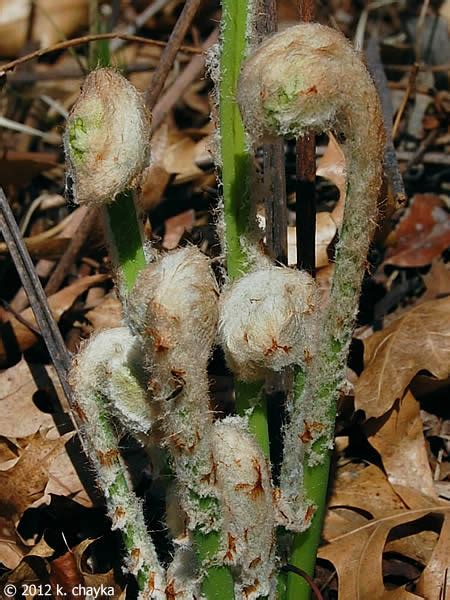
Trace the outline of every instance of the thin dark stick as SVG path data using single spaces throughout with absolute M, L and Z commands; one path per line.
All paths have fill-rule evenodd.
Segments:
M 418 71 L 441 72 L 446 72 L 450 70 L 450 63 L 444 63 L 436 65 L 430 65 L 422 63 L 416 66 Z M 406 73 L 409 73 L 411 69 L 411 65 L 405 65 L 387 64 L 383 66 L 387 70 L 394 70 Z
M 418 148 L 413 154 L 406 164 L 403 169 L 405 173 L 417 164 L 424 156 L 428 147 L 433 144 L 436 139 L 440 133 L 439 129 L 435 129 L 430 131 L 426 137 L 421 143 Z
M 91 230 L 98 218 L 98 212 L 95 208 L 88 211 L 74 235 L 52 274 L 46 285 L 45 290 L 46 295 L 49 296 L 56 292 L 60 287 L 70 268 L 76 259 Z
M 282 264 L 287 264 L 288 260 L 287 251 L 287 211 L 284 151 L 284 142 L 281 138 L 274 142 L 263 146 L 263 190 L 266 218 L 266 244 L 271 257 L 276 261 Z M 267 35 L 276 31 L 277 27 L 277 5 L 276 0 L 260 0 L 258 15 L 256 21 L 256 27 L 258 42 L 262 41 Z
M 315 244 L 316 222 L 316 194 L 315 187 L 316 171 L 315 148 L 315 135 L 307 135 L 297 140 L 296 147 L 297 154 L 296 165 L 296 230 L 297 252 L 297 268 L 306 270 L 313 275 L 315 274 Z M 299 19 L 306 22 L 313 21 L 315 17 L 315 0 L 299 0 L 298 5 Z
M 54 365 L 62 387 L 71 407 L 74 406 L 72 391 L 67 379 L 67 374 L 72 361 L 49 307 L 47 299 L 39 279 L 36 274 L 32 261 L 24 243 L 13 214 L 2 188 L 0 186 L 0 229 L 8 246 L 10 253 L 28 297 L 30 304 Z
M 204 52 L 218 40 L 219 32 L 216 27 L 203 44 L 202 49 L 203 54 L 193 57 L 180 75 L 169 88 L 165 91 L 156 104 L 152 116 L 152 128 L 151 133 L 152 136 L 159 127 L 170 110 L 176 103 L 190 85 L 201 73 L 205 67 L 206 58 Z
M 315 187 L 316 171 L 315 148 L 315 135 L 307 135 L 297 140 L 296 149 L 297 154 L 296 159 L 296 231 L 297 253 L 297 268 L 306 270 L 314 276 L 315 274 L 315 245 L 316 223 L 316 192 Z
M 303 578 L 308 584 L 316 597 L 317 600 L 324 600 L 320 590 L 316 584 L 311 576 L 301 569 L 293 565 L 290 564 L 286 564 L 282 566 L 281 570 L 285 572 L 291 572 Z
M 316 16 L 316 11 L 315 0 L 298 0 L 298 12 L 299 20 L 305 22 L 311 22 L 315 20 Z
M 94 34 L 72 39 L 57 43 L 49 47 L 40 49 L 0 66 L 0 75 L 5 73 L 24 63 L 49 53 L 96 41 L 118 38 L 127 41 L 136 42 L 144 44 L 162 47 L 166 47 L 166 42 L 158 40 L 153 40 L 139 36 L 117 33 L 104 33 L 102 34 Z M 194 54 L 199 54 L 203 51 L 201 49 L 187 46 L 180 46 L 178 51 Z
M 446 568 L 444 572 L 443 580 L 443 584 L 441 585 L 440 592 L 439 600 L 447 600 L 447 588 L 448 572 L 448 568 Z
M 278 140 L 272 144 L 265 144 L 263 148 L 264 174 L 263 187 L 265 199 L 266 219 L 266 243 L 271 257 L 280 264 L 288 265 L 287 228 L 287 211 L 285 165 L 284 146 L 283 140 Z
M 161 56 L 157 68 L 152 77 L 150 86 L 147 91 L 146 96 L 146 103 L 149 110 L 153 109 L 162 90 L 168 75 L 172 67 L 183 40 L 189 28 L 202 0 L 186 0 L 186 2 Z
M 74 67 L 67 67 L 62 69 L 55 68 L 50 70 L 47 72 L 35 72 L 25 73 L 21 71 L 16 72 L 10 75 L 8 79 L 9 84 L 24 84 L 33 83 L 37 81 L 48 81 L 72 79 L 79 79 L 85 75 L 80 68 Z M 123 66 L 122 73 L 126 75 L 133 73 L 150 71 L 154 69 L 154 64 L 150 62 L 146 64 L 131 63 Z M 190 62 L 187 60 L 183 62 Z
M 256 19 L 256 26 L 257 42 L 259 43 L 266 37 L 277 30 L 277 0 L 259 0 Z
M 410 67 L 410 71 L 409 76 L 407 87 L 401 104 L 397 112 L 395 120 L 392 129 L 392 137 L 394 141 L 396 140 L 400 125 L 402 119 L 407 106 L 411 96 L 415 94 L 416 85 L 417 77 L 419 71 L 418 64 L 416 63 Z
M 384 159 L 385 172 L 398 206 L 402 204 L 406 201 L 406 194 L 402 176 L 399 168 L 396 151 L 393 142 L 392 133 L 392 129 L 394 117 L 394 112 L 392 104 L 392 96 L 381 60 L 380 49 L 378 38 L 372 37 L 369 42 L 366 51 L 367 62 L 369 70 L 372 75 L 380 97 L 383 115 L 384 127 L 386 135 L 386 141 Z
M 0 299 L 0 304 L 4 309 L 12 314 L 16 320 L 26 327 L 38 337 L 42 337 L 40 330 L 36 328 L 34 324 L 30 322 L 22 316 L 20 312 L 13 308 L 8 302 L 3 299 Z

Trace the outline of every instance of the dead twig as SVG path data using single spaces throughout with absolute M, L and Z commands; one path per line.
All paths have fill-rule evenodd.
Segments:
M 172 67 L 183 40 L 189 28 L 202 0 L 187 0 L 173 30 L 161 56 L 157 68 L 152 77 L 150 86 L 147 91 L 146 96 L 146 104 L 150 111 L 153 109 L 162 91 L 168 75 Z
M 20 312 L 14 309 L 8 302 L 3 299 L 0 299 L 0 304 L 4 309 L 12 314 L 16 320 L 26 327 L 37 336 L 41 339 L 42 335 L 39 329 L 35 327 L 35 325 L 22 316 Z
M 419 70 L 419 66 L 416 62 L 410 69 L 410 74 L 407 87 L 400 107 L 398 111 L 393 125 L 392 132 L 392 138 L 395 142 L 398 132 L 401 120 L 403 116 L 410 98 L 415 92 L 416 83 L 417 77 Z
M 47 283 L 45 289 L 47 296 L 50 296 L 58 290 L 67 274 L 69 269 L 76 259 L 82 247 L 89 235 L 91 230 L 98 218 L 98 211 L 95 209 L 90 209 L 87 213 L 71 240 L 68 246 Z
M 290 572 L 295 574 L 303 578 L 307 583 L 310 587 L 314 594 L 317 600 L 323 600 L 323 595 L 311 576 L 309 575 L 303 570 L 295 566 L 288 563 L 282 566 L 281 570 L 285 572 Z
M 34 83 L 37 81 L 51 81 L 77 79 L 84 77 L 84 73 L 77 67 L 66 67 L 63 69 L 53 68 L 47 72 L 40 71 L 36 72 L 24 73 L 21 70 L 10 75 L 8 79 L 9 84 L 17 85 Z M 150 63 L 146 64 L 132 63 L 123 66 L 122 74 L 127 75 L 133 73 L 146 72 L 154 69 L 154 64 Z M 178 61 L 182 62 L 180 56 Z M 183 62 L 188 62 L 188 60 L 183 60 Z
M 152 136 L 162 123 L 167 114 L 173 107 L 191 84 L 202 72 L 205 67 L 206 58 L 204 52 L 218 41 L 219 32 L 216 27 L 203 44 L 201 48 L 202 55 L 193 57 L 189 64 L 185 68 L 181 74 L 167 90 L 165 91 L 156 104 L 152 116 Z
M 166 42 L 146 38 L 139 36 L 117 33 L 104 33 L 100 34 L 94 34 L 72 39 L 57 43 L 49 47 L 40 49 L 0 66 L 0 76 L 20 65 L 34 59 L 55 51 L 61 50 L 96 41 L 112 39 L 116 38 L 138 43 L 162 47 L 166 47 Z M 178 50 L 186 53 L 197 54 L 202 54 L 202 49 L 186 46 L 180 46 Z
M 27 294 L 41 334 L 44 339 L 53 362 L 62 387 L 70 405 L 73 409 L 74 405 L 71 388 L 68 382 L 67 374 L 71 364 L 71 357 L 64 343 L 63 339 L 48 305 L 48 301 L 39 279 L 35 272 L 34 266 L 23 240 L 6 197 L 2 188 L 0 186 L 0 229 L 8 246 L 12 258 Z
M 316 223 L 316 193 L 315 188 L 316 170 L 315 147 L 316 143 L 315 135 L 307 135 L 298 139 L 296 145 L 296 231 L 297 253 L 297 268 L 305 270 L 315 275 L 315 245 Z M 315 20 L 315 0 L 299 0 L 298 5 L 299 17 L 301 21 L 308 22 Z
M 384 126 L 386 137 L 386 142 L 384 156 L 384 163 L 386 176 L 390 184 L 397 206 L 402 205 L 407 199 L 402 176 L 399 168 L 396 151 L 393 143 L 392 132 L 392 126 L 394 115 L 391 97 L 387 79 L 382 64 L 378 39 L 372 37 L 369 42 L 366 52 L 367 61 L 369 70 L 372 75 L 380 97 L 383 115 Z
M 23 239 L 24 243 L 29 250 L 33 250 L 33 247 L 44 241 L 53 238 L 63 231 L 66 226 L 71 219 L 71 215 L 69 215 L 52 227 L 34 236 Z M 8 253 L 9 249 L 8 244 L 0 241 L 0 256 Z
M 431 65 L 424 63 L 417 65 L 417 71 L 427 71 L 435 73 L 438 72 L 446 72 L 450 70 L 450 63 L 445 63 L 437 65 Z M 385 64 L 384 67 L 387 70 L 394 70 L 402 72 L 410 72 L 411 66 L 409 65 Z
M 167 4 L 168 4 L 169 0 L 154 0 L 149 6 L 136 16 L 134 22 L 127 26 L 123 33 L 128 34 L 133 34 L 139 29 L 151 18 L 156 14 Z M 124 41 L 119 39 L 112 41 L 110 47 L 111 52 L 115 52 L 123 45 Z
M 435 129 L 430 131 L 426 137 L 419 146 L 417 150 L 413 154 L 406 164 L 403 169 L 405 173 L 423 159 L 429 146 L 433 144 L 437 138 L 439 134 L 439 129 Z

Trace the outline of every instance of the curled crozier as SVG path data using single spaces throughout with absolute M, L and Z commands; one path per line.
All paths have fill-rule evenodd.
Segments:
M 93 205 L 102 205 L 113 201 L 117 194 L 137 185 L 141 174 L 148 164 L 150 155 L 150 115 L 145 106 L 143 96 L 130 82 L 114 69 L 103 68 L 91 72 L 86 78 L 81 93 L 68 118 L 64 138 L 64 145 L 68 169 L 68 178 L 72 182 L 75 202 Z
M 163 436 L 163 444 L 169 448 L 180 491 L 180 503 L 188 518 L 188 530 L 198 529 L 204 533 L 219 529 L 220 512 L 213 482 L 213 468 L 211 438 L 213 422 L 209 404 L 209 389 L 207 373 L 207 366 L 216 333 L 218 313 L 217 304 L 218 295 L 217 286 L 207 258 L 195 247 L 187 247 L 163 255 L 148 266 L 140 275 L 129 299 L 127 312 L 130 325 L 140 337 L 145 355 L 144 359 L 148 373 L 148 384 Z
M 253 436 L 246 429 L 245 419 L 237 417 L 229 417 L 215 423 L 214 434 L 214 459 L 217 483 L 222 509 L 222 538 L 221 558 L 224 565 L 229 565 L 234 573 L 236 598 L 244 598 L 251 600 L 263 597 L 272 598 L 276 587 L 275 522 L 275 511 L 269 465 Z
M 248 135 L 255 144 L 277 136 L 297 137 L 308 133 L 333 130 L 341 141 L 347 164 L 347 189 L 343 222 L 336 247 L 335 266 L 329 302 L 320 312 L 317 345 L 310 365 L 301 376 L 300 394 L 288 407 L 290 419 L 285 431 L 280 504 L 290 516 L 285 526 L 297 531 L 306 530 L 317 507 L 315 490 L 305 489 L 305 466 L 313 468 L 327 460 L 333 444 L 335 406 L 345 374 L 347 355 L 358 307 L 361 284 L 365 269 L 369 244 L 376 221 L 378 196 L 382 179 L 382 161 L 384 146 L 384 131 L 379 98 L 370 76 L 359 55 L 339 32 L 319 24 L 303 23 L 280 32 L 267 40 L 245 61 L 239 82 L 238 101 Z
M 305 272 L 279 267 L 269 267 L 248 273 L 231 284 L 221 296 L 220 305 L 219 336 L 228 364 L 238 378 L 243 381 L 262 379 L 270 371 L 280 371 L 287 366 L 294 364 L 304 366 L 309 363 L 313 355 L 316 329 L 317 294 L 314 280 Z
M 146 402 L 146 395 L 134 373 L 131 364 L 135 340 L 126 328 L 117 328 L 98 333 L 85 343 L 75 358 L 70 373 L 70 382 L 73 388 L 77 411 L 81 422 L 80 431 L 84 441 L 84 446 L 94 467 L 98 483 L 105 497 L 107 510 L 113 528 L 121 531 L 126 553 L 124 561 L 125 570 L 133 574 L 136 578 L 140 589 L 139 600 L 165 600 L 165 573 L 158 559 L 152 540 L 147 531 L 141 501 L 134 493 L 120 453 L 120 428 L 115 420 L 119 413 L 127 429 L 135 427 L 149 429 L 152 420 Z

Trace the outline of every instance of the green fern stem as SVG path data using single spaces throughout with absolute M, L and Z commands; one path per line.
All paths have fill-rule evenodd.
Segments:
M 139 273 L 146 265 L 141 228 L 137 216 L 133 199 L 134 192 L 129 190 L 117 196 L 115 200 L 106 207 L 102 208 L 106 236 L 114 269 L 116 273 L 116 278 L 122 297 L 126 297 L 133 287 Z
M 251 180 L 251 158 L 239 109 L 236 100 L 236 91 L 241 65 L 247 50 L 247 36 L 251 4 L 250 0 L 222 0 L 222 17 L 219 98 L 221 173 L 223 192 L 223 208 L 224 212 L 226 263 L 228 275 L 231 279 L 241 276 L 249 267 L 247 258 L 242 243 L 250 231 L 252 219 Z M 263 386 L 262 382 L 251 384 L 236 382 L 235 390 L 237 413 L 243 415 L 249 409 L 253 409 L 249 417 L 249 427 L 266 455 L 269 456 L 269 441 L 266 406 L 264 401 Z
M 220 148 L 222 168 L 221 177 L 222 177 L 226 246 L 226 262 L 229 278 L 239 277 L 245 269 L 246 258 L 242 245 L 242 237 L 246 235 L 249 229 L 251 216 L 250 175 L 251 159 L 246 142 L 246 138 L 242 121 L 235 97 L 241 64 L 245 56 L 247 44 L 248 0 L 222 0 L 221 48 L 219 94 L 220 126 Z

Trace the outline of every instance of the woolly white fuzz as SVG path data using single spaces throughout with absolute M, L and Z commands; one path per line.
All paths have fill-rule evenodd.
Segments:
M 145 590 L 138 596 L 142 600 L 165 600 L 165 574 L 158 560 L 151 538 L 148 534 L 143 515 L 141 502 L 136 496 L 128 479 L 119 451 L 119 434 L 110 418 L 119 411 L 128 428 L 133 428 L 133 423 L 142 431 L 141 418 L 146 430 L 150 427 L 151 421 L 145 395 L 130 366 L 135 350 L 135 340 L 127 328 L 118 328 L 101 332 L 87 341 L 75 359 L 70 374 L 70 381 L 73 387 L 85 446 L 96 472 L 98 482 L 106 499 L 107 510 L 112 523 L 112 529 L 122 530 L 128 554 L 125 560 L 125 569 L 141 579 L 146 578 Z M 115 399 L 114 411 L 110 408 Z
M 123 424 L 129 430 L 135 433 L 148 433 L 152 425 L 151 407 L 147 399 L 147 394 L 140 383 L 144 378 L 141 352 L 137 340 L 125 326 L 98 332 L 85 344 L 75 360 L 75 366 L 72 372 L 72 378 L 81 394 L 80 402 L 84 405 L 83 396 L 83 389 L 87 396 L 97 392 L 103 396 L 111 411 Z M 87 412 L 87 417 L 93 419 L 94 415 L 90 415 L 89 411 L 96 410 L 90 402 L 84 407 Z
M 273 598 L 276 586 L 275 549 L 275 514 L 272 485 L 268 463 L 253 436 L 246 431 L 246 422 L 243 418 L 233 417 L 215 423 L 214 434 L 214 458 L 217 476 L 217 486 L 219 490 L 223 515 L 222 533 L 223 537 L 222 559 L 224 563 L 232 566 L 235 578 L 235 597 L 251 600 L 262 597 Z
M 164 365 L 196 372 L 199 361 L 202 363 L 209 358 L 212 344 L 215 338 L 218 315 L 217 301 L 218 297 L 218 289 L 207 258 L 195 247 L 186 247 L 165 254 L 141 272 L 129 300 L 128 311 L 131 327 L 147 342 L 151 342 L 148 346 L 157 367 Z
M 284 30 L 268 38 L 244 63 L 238 87 L 238 101 L 247 131 L 255 141 L 262 137 L 271 137 L 281 135 L 297 137 L 313 130 L 324 130 L 341 125 L 348 129 L 347 115 L 354 105 L 360 106 L 371 94 L 371 80 L 357 53 L 340 32 L 316 23 L 303 23 Z M 359 85 L 354 86 L 356 77 Z M 366 110 L 373 110 L 370 104 Z
M 130 187 L 135 187 L 141 174 L 149 162 L 150 116 L 145 106 L 143 97 L 128 80 L 115 70 L 108 68 L 102 68 L 90 73 L 86 79 L 80 95 L 69 116 L 64 137 L 64 144 L 68 167 L 68 176 L 73 182 L 75 200 L 80 203 L 95 205 L 101 205 L 112 201 L 117 194 Z
M 189 545 L 176 548 L 174 557 L 167 571 L 167 586 L 166 588 L 167 598 L 172 598 L 178 600 L 194 600 L 203 598 L 200 593 L 200 583 L 199 578 L 194 576 L 197 570 L 197 559 L 193 547 Z
M 220 303 L 220 316 L 219 335 L 229 365 L 239 379 L 244 381 L 255 380 L 263 377 L 267 370 L 279 371 L 291 364 L 306 365 L 313 354 L 316 317 L 316 287 L 313 279 L 305 272 L 279 267 L 270 267 L 249 273 L 235 282 L 223 293 Z
M 187 247 L 164 255 L 148 266 L 140 275 L 130 296 L 128 306 L 128 318 L 134 331 L 140 335 L 145 352 L 145 359 L 149 377 L 149 387 L 153 402 L 158 411 L 165 444 L 170 450 L 180 490 L 181 505 L 188 517 L 188 529 L 192 531 L 197 528 L 206 533 L 219 527 L 220 513 L 213 483 L 214 476 L 211 443 L 212 415 L 209 404 L 207 365 L 216 333 L 218 314 L 217 302 L 218 294 L 217 286 L 207 258 L 195 247 Z

